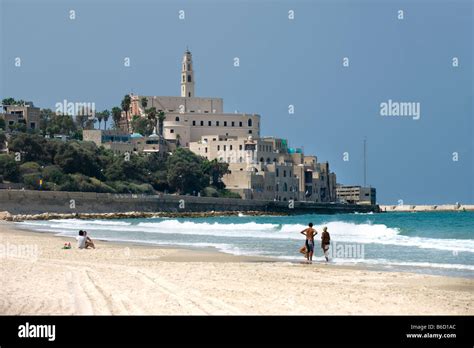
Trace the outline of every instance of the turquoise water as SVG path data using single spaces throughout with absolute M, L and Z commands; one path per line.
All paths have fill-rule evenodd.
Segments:
M 130 241 L 162 245 L 173 245 L 191 247 L 213 247 L 224 252 L 240 255 L 252 255 L 269 256 L 289 261 L 302 260 L 302 256 L 298 251 L 305 239 L 299 232 L 311 221 L 320 233 L 323 226 L 327 226 L 331 235 L 332 243 L 330 251 L 331 263 L 349 265 L 362 265 L 387 270 L 397 270 L 468 277 L 474 277 L 474 212 L 420 212 L 414 213 L 350 214 L 281 216 L 240 216 L 205 218 L 167 218 L 111 220 L 69 220 L 29 221 L 19 224 L 39 231 L 52 232 L 64 236 L 76 236 L 78 229 L 86 229 L 93 238 L 116 241 Z M 323 255 L 318 243 L 314 260 L 323 263 Z

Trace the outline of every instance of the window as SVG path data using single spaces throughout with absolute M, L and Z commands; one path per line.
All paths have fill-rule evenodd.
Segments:
M 239 150 L 242 150 L 243 148 L 243 146 L 241 145 L 239 145 Z
M 262 156 L 260 159 L 260 162 L 264 163 L 262 162 L 264 162 L 264 158 Z
M 242 163 L 243 162 L 243 158 L 241 157 L 239 157 L 239 162 Z
M 203 126 L 204 126 L 204 121 L 200 121 L 200 125 Z
M 226 145 L 223 146 L 224 151 L 226 151 Z
M 177 116 L 175 119 L 176 122 L 179 122 L 180 120 L 181 119 Z
M 283 191 L 286 191 L 284 192 L 288 191 L 288 187 L 286 182 L 285 182 L 283 187 Z
M 208 126 L 212 126 L 212 121 L 208 121 Z
M 248 133 L 251 134 L 252 134 L 252 130 L 249 130 Z
M 283 177 L 286 177 L 286 170 L 284 170 L 283 173 Z
M 189 62 L 187 65 L 187 70 L 190 71 L 191 69 L 191 65 Z
M 248 127 L 252 127 L 252 119 L 248 119 Z
M 220 145 L 217 145 L 217 150 L 220 151 Z
M 191 97 L 191 93 L 189 91 L 188 93 L 188 97 Z
M 224 121 L 224 125 L 226 128 L 227 124 L 227 121 Z
M 185 82 L 185 75 L 183 75 L 182 78 L 182 82 Z
M 276 176 L 279 177 L 279 170 L 280 169 L 276 168 Z
M 234 149 L 233 148 L 232 144 L 231 146 L 230 144 L 230 150 Z
M 174 133 L 174 129 L 170 129 L 170 133 Z
M 196 122 L 195 119 L 192 123 L 193 126 L 196 126 Z
M 243 125 L 241 121 L 239 123 L 239 127 L 243 127 L 241 126 Z
M 205 153 L 209 152 L 208 151 L 208 148 L 206 146 L 205 148 Z
M 218 121 L 216 121 L 216 126 L 219 126 L 220 122 Z
M 235 126 L 235 122 L 233 120 L 231 125 L 232 125 L 233 128 Z
M 191 75 L 188 75 L 187 78 L 187 82 L 192 82 L 191 79 Z

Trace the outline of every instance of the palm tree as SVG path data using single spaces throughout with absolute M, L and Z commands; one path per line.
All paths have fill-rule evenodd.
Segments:
M 117 107 L 113 107 L 112 110 L 112 116 L 114 123 L 114 125 L 116 129 L 119 127 L 121 118 L 122 111 L 121 108 Z
M 129 124 L 128 113 L 130 109 L 131 102 L 131 98 L 129 94 L 125 95 L 121 103 L 122 110 L 125 112 L 126 116 L 127 132 L 131 131 L 130 130 Z
M 110 111 L 106 109 L 102 111 L 102 115 L 104 120 L 104 129 L 105 131 L 107 127 L 107 123 L 109 119 L 110 115 Z
M 141 105 L 144 111 L 145 111 L 148 104 L 147 98 L 146 97 L 142 97 L 141 100 Z
M 163 124 L 166 117 L 165 113 L 162 111 L 161 110 L 158 114 L 159 130 L 159 135 L 162 136 L 163 136 Z
M 155 107 L 151 107 L 151 108 L 145 110 L 145 113 L 148 119 L 153 123 L 154 127 L 154 132 L 156 132 L 157 120 L 157 111 Z
M 101 128 L 101 123 L 103 119 L 103 113 L 101 112 L 97 112 L 96 114 L 96 118 L 99 123 L 99 131 Z

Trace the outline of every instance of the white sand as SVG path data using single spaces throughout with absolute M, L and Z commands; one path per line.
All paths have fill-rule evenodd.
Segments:
M 96 250 L 78 250 L 71 239 L 44 234 L 14 230 L 12 224 L 1 222 L 0 227 L 0 243 L 3 253 L 0 257 L 0 314 L 262 314 L 449 314 L 474 315 L 474 280 L 404 273 L 380 272 L 354 268 L 346 268 L 324 265 L 309 265 L 267 261 L 263 259 L 237 257 L 214 252 L 171 249 L 99 242 Z M 32 244 L 40 254 L 36 259 L 32 253 L 18 254 L 18 247 Z M 65 241 L 71 241 L 75 249 L 67 250 L 60 249 Z

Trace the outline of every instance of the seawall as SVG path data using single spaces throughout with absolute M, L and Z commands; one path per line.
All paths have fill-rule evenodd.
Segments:
M 383 212 L 433 212 L 446 211 L 444 212 L 451 211 L 474 211 L 474 205 L 449 204 L 443 204 L 441 205 L 380 205 L 380 211 Z
M 378 206 L 304 202 L 295 202 L 291 207 L 289 202 L 284 202 L 205 197 L 169 195 L 110 194 L 106 193 L 46 191 L 12 190 L 0 190 L 0 211 L 7 212 L 11 215 L 63 214 L 71 215 L 78 214 L 115 214 L 119 217 L 128 217 L 123 213 L 134 212 L 149 215 L 155 213 L 173 215 L 177 214 L 190 215 L 194 213 L 225 212 L 256 212 L 274 214 L 306 214 L 317 213 L 328 214 L 333 213 L 378 212 Z

